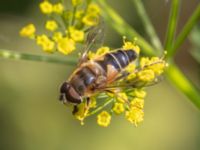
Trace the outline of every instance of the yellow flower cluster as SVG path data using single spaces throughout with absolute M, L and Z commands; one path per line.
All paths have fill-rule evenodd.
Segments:
M 136 126 L 144 120 L 144 100 L 146 96 L 146 91 L 143 89 L 149 84 L 154 83 L 155 79 L 161 75 L 166 67 L 166 63 L 163 58 L 153 57 L 150 58 L 148 57 L 137 58 L 139 59 L 134 62 L 129 64 L 124 70 L 126 72 L 127 76 L 119 80 L 115 83 L 113 83 L 113 87 L 117 87 L 111 91 L 105 92 L 106 98 L 107 98 L 104 105 L 98 105 L 98 93 L 90 98 L 96 100 L 93 109 L 91 104 L 87 112 L 90 115 L 85 115 L 85 112 L 79 113 L 79 120 L 82 120 L 87 117 L 101 110 L 112 100 L 111 105 L 112 103 L 111 109 L 106 111 L 104 110 L 97 115 L 97 124 L 103 127 L 107 127 L 110 123 L 112 114 L 120 115 L 123 114 L 128 121 Z M 95 59 L 99 59 L 111 51 L 109 47 L 101 47 L 95 51 L 96 53 L 89 51 L 88 55 L 91 60 Z M 122 48 L 124 51 L 129 49 L 131 49 L 137 52 L 139 57 L 140 48 L 133 42 L 128 41 L 124 41 L 124 44 Z M 103 93 L 99 93 L 100 96 Z
M 72 7 L 72 11 L 65 8 L 63 3 L 59 2 L 52 3 L 48 0 L 43 0 L 39 5 L 40 11 L 48 17 L 48 19 L 45 24 L 45 28 L 48 32 L 46 34 L 38 35 L 36 34 L 36 30 L 35 25 L 31 23 L 24 27 L 20 30 L 20 34 L 22 37 L 26 37 L 35 40 L 37 45 L 38 45 L 42 48 L 44 52 L 52 53 L 57 51 L 65 55 L 67 55 L 73 52 L 78 46 L 78 44 L 85 44 L 83 43 L 88 28 L 95 25 L 99 22 L 100 10 L 99 6 L 96 4 L 89 2 L 85 2 L 82 0 L 71 0 Z

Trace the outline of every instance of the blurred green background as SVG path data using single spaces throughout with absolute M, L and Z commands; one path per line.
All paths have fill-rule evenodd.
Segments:
M 147 97 L 145 101 L 145 121 L 136 128 L 122 117 L 113 117 L 111 125 L 107 128 L 103 128 L 98 126 L 95 118 L 88 118 L 83 126 L 72 117 L 70 109 L 68 109 L 58 101 L 59 91 L 59 86 L 68 76 L 72 72 L 73 66 L 43 63 L 27 61 L 16 61 L 0 59 L 0 150 L 62 150 L 66 150 L 71 149 L 80 150 L 133 150 L 131 149 L 140 150 L 200 150 L 200 113 L 188 100 L 183 94 L 178 91 L 166 81 L 164 81 L 157 85 L 149 88 Z M 44 54 L 31 40 L 20 38 L 18 34 L 20 28 L 30 22 L 36 23 L 39 31 L 42 31 L 45 17 L 39 12 L 38 6 L 39 0 L 0 0 L 0 48 L 39 54 Z M 166 30 L 170 6 L 170 0 L 143 0 L 150 17 L 162 41 L 163 41 Z M 188 51 L 192 48 L 191 42 L 186 41 L 182 47 L 182 51 L 177 55 L 176 60 L 178 64 L 187 76 L 199 87 L 199 65 L 192 57 Z M 136 28 L 138 32 L 145 36 L 141 24 L 132 4 L 129 0 L 125 1 L 108 0 L 108 2 L 127 21 Z M 193 11 L 199 0 L 182 0 L 182 6 L 179 23 L 178 25 L 180 29 Z M 105 43 L 110 46 L 118 48 L 121 44 L 121 37 L 109 27 L 107 27 Z

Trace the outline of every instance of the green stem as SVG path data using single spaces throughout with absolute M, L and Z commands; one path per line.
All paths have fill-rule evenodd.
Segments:
M 96 109 L 91 112 L 87 114 L 87 117 L 95 114 L 101 110 L 114 101 L 114 99 L 112 98 L 107 100 L 106 101 L 106 102 L 100 106 L 96 108 Z
M 168 53 L 168 57 L 171 57 L 175 55 L 176 52 L 177 54 L 178 49 L 187 37 L 190 32 L 196 24 L 200 19 L 200 4 L 198 4 L 197 8 L 195 10 L 192 15 L 187 22 L 180 33 L 180 35 L 179 33 L 172 49 L 170 49 Z
M 106 0 L 98 0 L 98 2 L 102 7 L 103 10 L 102 13 L 107 22 L 119 33 L 124 36 L 124 35 L 128 37 L 126 38 L 133 39 L 135 36 L 138 40 L 137 39 L 137 44 L 143 49 L 142 53 L 143 52 L 148 55 L 155 55 L 155 52 L 153 47 L 140 35 L 129 25 L 124 21 L 122 17 L 117 14 L 105 1 Z
M 143 4 L 141 0 L 132 0 L 132 2 L 133 2 L 137 12 L 138 12 L 139 15 L 141 19 L 145 29 L 147 33 L 148 34 L 152 44 L 156 49 L 159 53 L 163 50 L 163 47 L 159 38 L 147 14 Z
M 176 33 L 176 29 L 178 20 L 178 16 L 180 7 L 180 0 L 173 0 L 171 6 L 171 8 L 168 26 L 167 30 L 165 46 L 164 45 L 165 50 L 167 50 L 169 54 L 171 52 L 174 42 L 175 35 Z
M 77 6 L 74 6 L 73 9 L 72 19 L 71 22 L 71 26 L 73 26 L 75 21 L 75 17 L 77 9 Z
M 5 59 L 22 60 L 28 60 L 42 62 L 55 63 L 60 64 L 75 65 L 77 62 L 78 61 L 74 58 L 69 57 L 65 58 L 59 57 L 46 56 L 31 54 L 19 52 L 16 52 L 8 50 L 0 49 L 0 57 Z
M 192 82 L 188 80 L 180 70 L 173 62 L 172 64 L 170 64 L 167 71 L 166 70 L 167 76 L 167 78 L 172 82 L 174 86 L 184 93 L 191 101 L 196 107 L 200 109 L 200 92 L 199 94 L 200 89 L 198 89 L 191 83 Z

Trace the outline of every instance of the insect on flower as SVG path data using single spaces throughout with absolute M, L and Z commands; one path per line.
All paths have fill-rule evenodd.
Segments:
M 139 88 L 145 86 L 152 85 L 155 81 L 156 75 L 152 70 L 152 74 L 151 78 L 145 73 L 151 70 L 153 64 L 159 64 L 159 62 L 163 63 L 163 60 L 156 60 L 156 62 L 149 60 L 146 66 L 144 61 L 142 68 L 133 70 L 130 72 L 131 68 L 136 68 L 132 65 L 138 57 L 139 51 L 135 49 L 130 47 L 126 47 L 113 50 L 104 53 L 101 49 L 101 54 L 92 58 L 89 57 L 89 51 L 93 45 L 95 45 L 98 41 L 103 39 L 103 28 L 101 28 L 101 24 L 92 28 L 89 32 L 86 39 L 86 44 L 83 50 L 84 51 L 79 61 L 78 66 L 72 74 L 67 81 L 64 82 L 60 88 L 60 100 L 65 104 L 72 103 L 74 106 L 73 114 L 76 114 L 79 110 L 79 105 L 85 102 L 84 111 L 82 118 L 84 119 L 85 115 L 87 115 L 90 105 L 91 101 L 91 97 L 100 93 L 108 93 L 112 95 L 116 95 L 117 99 L 120 99 L 120 104 L 116 103 L 120 106 L 120 114 L 125 110 L 123 102 L 129 104 L 127 95 L 128 91 L 133 90 L 138 87 Z M 123 94 L 120 94 L 115 91 L 124 92 L 124 96 L 119 96 Z M 145 82 L 137 80 L 141 78 Z M 133 108 L 137 108 L 129 105 L 128 107 Z M 133 119 L 132 123 L 133 122 L 138 122 Z M 107 51 L 109 49 L 103 48 Z M 115 112 L 117 108 L 114 107 Z M 126 68 L 130 66 L 129 69 Z M 163 69 L 161 65 L 161 70 Z M 134 74 L 134 77 L 131 75 Z M 130 115 L 129 118 L 130 121 Z

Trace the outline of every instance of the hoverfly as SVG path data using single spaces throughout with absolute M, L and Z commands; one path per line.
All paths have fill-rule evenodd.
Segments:
M 86 39 L 86 45 L 84 51 L 80 60 L 79 61 L 78 66 L 69 78 L 69 79 L 62 84 L 60 88 L 60 99 L 64 104 L 71 103 L 74 105 L 74 109 L 73 113 L 77 112 L 77 105 L 81 103 L 86 99 L 88 104 L 90 100 L 90 97 L 96 93 L 106 92 L 110 89 L 117 88 L 132 87 L 133 89 L 133 83 L 124 82 L 123 85 L 118 84 L 115 86 L 110 86 L 117 81 L 125 79 L 128 75 L 124 68 L 137 59 L 138 55 L 133 49 L 129 49 L 125 50 L 121 48 L 109 52 L 93 60 L 88 60 L 88 53 L 91 46 L 95 44 L 99 39 L 103 39 L 103 29 L 97 26 L 92 28 L 89 32 Z

